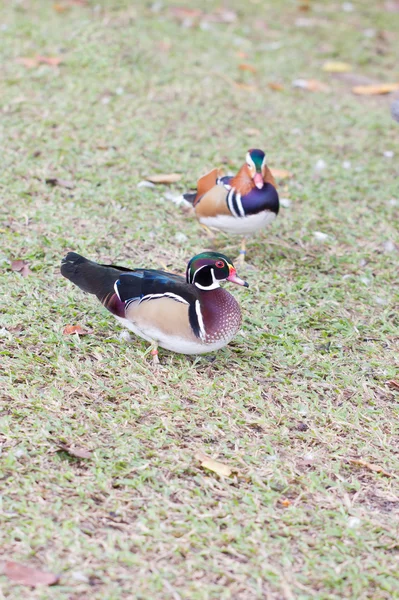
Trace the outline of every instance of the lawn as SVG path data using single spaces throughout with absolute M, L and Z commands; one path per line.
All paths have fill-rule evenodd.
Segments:
M 194 600 L 399 599 L 399 268 L 398 124 L 390 115 L 391 95 L 359 96 L 351 91 L 356 84 L 399 82 L 397 55 L 398 2 L 283 0 L 173 3 L 155 1 L 13 0 L 3 5 L 0 20 L 0 98 L 2 150 L 0 244 L 1 320 L 1 502 L 0 557 L 61 575 L 56 587 L 23 588 L 0 574 L 1 598 L 73 600 Z M 189 357 L 160 350 L 161 369 L 154 370 L 143 340 L 127 341 L 115 319 L 95 300 L 61 277 L 58 264 L 69 249 L 101 262 L 184 271 L 187 260 L 211 244 L 233 258 L 238 254 L 239 239 L 220 234 L 211 243 L 189 210 L 170 201 L 214 165 L 237 171 L 250 147 L 264 148 L 271 168 L 288 170 L 292 176 L 277 179 L 284 206 L 273 226 L 248 241 L 248 264 L 238 273 L 250 282 L 249 290 L 228 285 L 243 310 L 243 329 L 231 344 L 213 355 Z M 148 174 L 180 172 L 182 180 L 169 186 L 137 187 Z M 230 466 L 232 474 L 226 478 L 200 465 L 199 452 Z M 322 71 L 326 61 L 348 62 L 353 70 L 344 74 Z M 25 277 L 10 268 L 12 260 L 25 260 L 32 272 Z M 79 325 L 91 333 L 84 336 L 62 334 L 66 325 Z M 314 91 L 292 86 L 296 80 L 315 80 Z M 91 451 L 89 458 L 72 457 L 70 447 Z

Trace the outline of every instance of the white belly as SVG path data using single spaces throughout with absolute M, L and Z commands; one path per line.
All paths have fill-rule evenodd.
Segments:
M 243 235 L 252 233 L 261 229 L 272 223 L 277 215 L 273 212 L 268 210 L 256 214 L 243 217 L 236 217 L 228 215 L 220 215 L 213 217 L 200 217 L 199 222 L 211 228 L 215 228 L 228 233 L 238 234 Z
M 188 340 L 185 340 L 177 336 L 167 336 L 162 332 L 155 328 L 146 328 L 142 330 L 129 320 L 128 319 L 116 316 L 115 318 L 123 325 L 132 331 L 138 336 L 150 342 L 157 342 L 159 346 L 166 349 L 177 353 L 188 354 L 202 354 L 218 350 L 228 344 L 234 336 L 211 343 L 204 343 L 200 341 L 196 342 Z

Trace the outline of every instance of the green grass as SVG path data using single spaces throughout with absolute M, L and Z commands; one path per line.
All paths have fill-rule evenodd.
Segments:
M 359 98 L 351 94 L 351 80 L 322 72 L 325 60 L 350 61 L 355 73 L 383 83 L 399 80 L 395 52 L 399 15 L 385 11 L 384 2 L 353 1 L 353 12 L 343 12 L 340 2 L 311 2 L 311 11 L 301 13 L 295 0 L 227 4 L 238 13 L 235 23 L 185 27 L 174 17 L 167 2 L 151 9 L 151 2 L 107 2 L 57 11 L 49 1 L 9 1 L 1 10 L 0 47 L 3 76 L 0 86 L 2 152 L 0 277 L 3 314 L 1 324 L 1 546 L 4 557 L 62 574 L 59 586 L 31 591 L 0 577 L 4 597 L 68 600 L 169 599 L 173 600 L 388 599 L 398 598 L 399 470 L 399 393 L 386 382 L 398 377 L 399 335 L 398 306 L 399 214 L 397 125 L 389 115 L 390 97 Z M 154 172 L 180 172 L 184 178 L 170 189 L 177 194 L 193 184 L 198 176 L 218 164 L 232 171 L 241 165 L 248 147 L 264 147 L 271 167 L 290 169 L 294 176 L 280 184 L 280 196 L 291 200 L 271 229 L 249 241 L 249 265 L 242 273 L 250 284 L 250 290 L 230 289 L 240 301 L 244 316 L 243 330 L 229 346 L 210 357 L 192 358 L 161 351 L 162 370 L 153 372 L 143 341 L 120 341 L 120 327 L 101 306 L 59 276 L 59 261 L 70 248 L 96 260 L 184 271 L 187 260 L 210 244 L 191 214 L 162 199 L 165 188 L 139 189 L 136 183 Z M 195 455 L 200 451 L 231 465 L 235 473 L 226 480 L 202 469 Z M 64 57 L 60 68 L 41 65 L 29 70 L 14 59 L 38 54 Z M 314 93 L 292 88 L 293 79 L 314 78 L 330 85 L 330 91 Z M 77 460 L 56 448 L 59 441 L 94 450 L 92 460 Z M 238 252 L 239 239 L 218 235 L 217 246 L 233 258 Z M 34 273 L 25 279 L 8 268 L 12 259 L 26 259 Z M 94 332 L 86 337 L 62 336 L 65 325 L 78 323 Z M 50 176 L 75 181 L 74 190 L 46 185 Z M 357 458 L 385 469 L 391 477 L 348 461 Z M 253 64 L 257 73 L 240 71 L 239 63 Z M 217 3 L 194 3 L 210 13 Z M 282 92 L 268 88 L 270 81 L 283 84 Z M 329 235 L 325 242 L 316 240 L 315 230 Z M 320 158 L 327 164 L 323 171 L 314 170 Z M 186 233 L 187 242 L 176 242 L 178 232 Z M 311 19 L 304 28 L 296 19 Z M 362 33 L 373 27 L 374 38 Z

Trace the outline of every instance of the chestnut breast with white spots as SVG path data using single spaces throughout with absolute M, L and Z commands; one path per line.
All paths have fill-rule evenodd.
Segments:
M 212 344 L 216 342 L 223 341 L 227 343 L 232 339 L 239 329 L 242 321 L 240 308 L 238 303 L 232 295 L 223 288 L 219 288 L 211 291 L 201 291 L 200 298 L 201 311 L 202 315 L 205 332 L 205 344 Z

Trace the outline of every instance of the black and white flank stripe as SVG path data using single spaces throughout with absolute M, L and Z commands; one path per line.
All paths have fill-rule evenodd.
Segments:
M 241 217 L 245 217 L 245 213 L 243 207 L 241 199 L 241 194 L 232 187 L 229 191 L 226 199 L 228 207 L 233 216 L 238 218 Z

